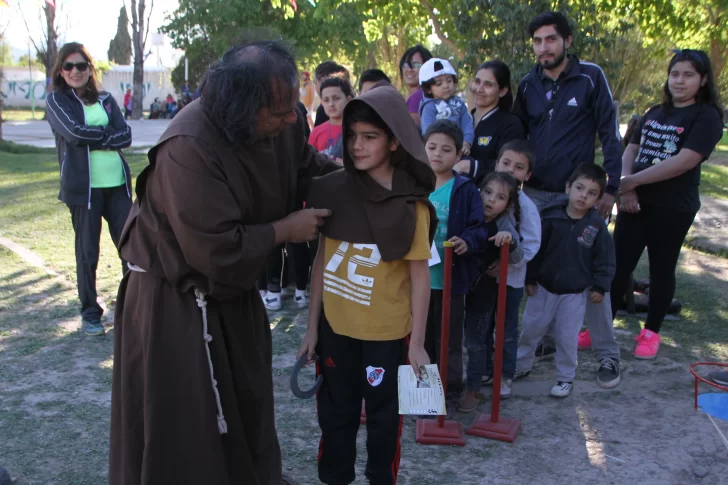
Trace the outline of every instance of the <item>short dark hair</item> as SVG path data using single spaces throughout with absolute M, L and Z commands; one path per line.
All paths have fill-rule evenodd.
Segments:
M 412 67 L 411 62 L 412 62 L 412 58 L 415 54 L 420 53 L 424 63 L 433 57 L 430 51 L 420 44 L 418 44 L 408 49 L 407 49 L 400 60 L 399 67 L 400 75 L 402 75 L 403 69 L 405 65 Z
M 315 81 L 318 82 L 322 77 L 329 76 L 342 77 L 349 81 L 350 78 L 349 71 L 343 66 L 333 61 L 329 60 L 323 62 L 317 66 L 314 72 Z
M 527 172 L 531 173 L 534 168 L 534 156 L 529 144 L 525 139 L 513 139 L 502 146 L 498 154 L 497 160 L 500 160 L 506 151 L 511 151 L 523 155 L 527 159 L 529 167 Z
M 353 89 L 351 85 L 348 80 L 336 77 L 334 77 L 326 80 L 322 83 L 319 90 L 322 97 L 323 95 L 323 89 L 331 87 L 336 87 L 340 88 L 346 97 L 353 97 L 354 95 Z
M 607 183 L 607 175 L 604 169 L 600 166 L 594 163 L 584 162 L 577 167 L 568 179 L 568 184 L 570 186 L 580 178 L 584 178 L 598 183 L 600 187 L 600 191 L 599 198 L 604 194 Z
M 355 98 L 348 104 L 344 114 L 344 136 L 346 137 L 350 126 L 354 123 L 359 122 L 369 123 L 384 131 L 390 141 L 394 139 L 394 133 L 378 113 L 368 104 Z
M 358 88 L 361 93 L 363 83 L 368 82 L 375 82 L 386 81 L 391 83 L 390 79 L 382 70 L 376 69 L 369 69 L 364 71 L 361 75 L 359 79 Z
M 256 139 L 256 114 L 264 107 L 271 108 L 276 101 L 284 104 L 291 103 L 298 90 L 298 72 L 294 56 L 289 45 L 279 40 L 266 40 L 241 44 L 228 50 L 219 62 L 211 66 L 206 73 L 201 85 L 201 103 L 210 119 L 222 132 L 229 142 L 253 143 Z
M 550 25 L 554 25 L 557 32 L 564 40 L 573 35 L 571 27 L 566 17 L 562 13 L 552 11 L 540 14 L 531 21 L 527 27 L 527 31 L 530 37 L 533 38 L 535 31 L 542 27 Z
M 458 152 L 462 149 L 464 140 L 464 135 L 462 130 L 458 124 L 452 121 L 445 119 L 437 120 L 430 125 L 426 131 L 423 137 L 425 144 L 433 134 L 444 134 L 452 139 Z

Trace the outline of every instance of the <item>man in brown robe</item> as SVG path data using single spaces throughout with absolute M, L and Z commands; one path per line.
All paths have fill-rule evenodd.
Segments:
M 136 190 L 137 198 L 121 237 L 120 253 L 131 269 L 121 284 L 116 308 L 109 483 L 115 485 L 206 484 L 278 485 L 281 481 L 281 457 L 274 421 L 271 335 L 268 318 L 255 283 L 273 249 L 283 243 L 313 240 L 329 211 L 312 209 L 293 212 L 295 201 L 305 195 L 309 179 L 337 168 L 304 141 L 304 119 L 297 118 L 298 76 L 294 59 L 285 45 L 275 42 L 259 42 L 233 48 L 206 74 L 201 97 L 180 111 L 149 155 L 150 164 L 139 176 Z

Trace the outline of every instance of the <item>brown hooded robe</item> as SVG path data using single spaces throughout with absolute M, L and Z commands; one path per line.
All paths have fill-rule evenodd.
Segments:
M 230 144 L 208 118 L 198 100 L 179 113 L 149 155 L 150 165 L 138 176 L 137 198 L 120 240 L 121 257 L 146 272 L 132 271 L 122 281 L 116 305 L 109 484 L 116 485 L 204 484 L 279 485 L 281 477 L 281 460 L 274 420 L 271 334 L 267 315 L 255 283 L 276 244 L 272 223 L 291 212 L 297 195 L 305 193 L 310 177 L 332 170 L 330 163 L 305 142 L 302 119 L 276 136 L 247 146 Z M 210 357 L 208 361 L 201 309 L 195 296 L 195 288 L 205 294 Z M 210 363 L 221 403 L 218 407 L 212 381 Z

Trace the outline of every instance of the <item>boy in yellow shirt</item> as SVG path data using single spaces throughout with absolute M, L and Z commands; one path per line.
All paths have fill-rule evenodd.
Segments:
M 317 372 L 325 378 L 317 396 L 318 416 L 322 434 L 319 450 L 319 478 L 323 483 L 336 485 L 352 483 L 355 478 L 356 442 L 362 398 L 366 403 L 368 459 L 365 473 L 370 484 L 394 485 L 397 478 L 401 448 L 402 417 L 398 414 L 397 367 L 410 362 L 418 373 L 417 366 L 431 363 L 423 346 L 430 291 L 429 259 L 432 240 L 438 220 L 427 196 L 434 188 L 435 178 L 418 132 L 411 120 L 404 98 L 386 82 L 350 102 L 343 111 L 344 169 L 319 179 L 310 188 L 308 202 L 311 207 L 332 209 L 332 214 L 322 228 L 319 248 L 312 270 L 308 328 L 298 355 L 318 353 Z

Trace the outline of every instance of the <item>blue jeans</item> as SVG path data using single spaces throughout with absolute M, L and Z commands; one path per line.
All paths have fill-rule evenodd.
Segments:
M 504 339 L 502 378 L 513 379 L 516 369 L 516 364 L 519 336 L 518 328 L 520 304 L 524 293 L 524 288 L 514 288 L 507 285 L 506 298 L 506 305 L 504 331 L 505 341 Z M 493 369 L 493 359 L 495 346 L 494 331 L 490 331 L 488 335 L 486 363 L 486 375 L 492 376 L 494 372 Z M 493 321 L 493 330 L 495 330 L 495 324 Z
M 465 347 L 468 353 L 468 361 L 466 372 L 465 387 L 470 390 L 479 391 L 482 385 L 482 379 L 488 365 L 488 360 L 492 354 L 488 346 L 492 347 L 493 324 L 495 315 L 496 287 L 495 280 L 484 275 L 477 285 L 466 298 L 466 306 L 465 328 L 464 332 L 465 340 Z

